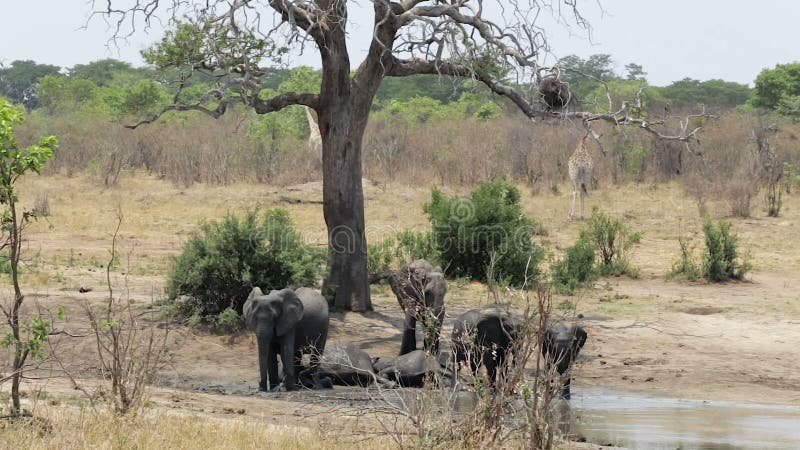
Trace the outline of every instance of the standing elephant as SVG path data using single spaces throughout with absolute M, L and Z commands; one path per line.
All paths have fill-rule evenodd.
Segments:
M 416 324 L 418 320 L 422 323 L 424 338 L 424 350 L 434 354 L 438 353 L 439 345 L 439 336 L 444 316 L 444 299 L 447 289 L 447 284 L 441 268 L 434 266 L 428 261 L 420 259 L 400 268 L 389 277 L 389 284 L 405 314 L 404 327 L 400 355 L 416 350 Z
M 308 352 L 311 356 L 311 365 L 307 372 L 317 382 L 318 357 L 323 353 L 327 338 L 329 322 L 328 304 L 322 295 L 313 289 L 302 287 L 294 291 L 290 289 L 274 290 L 265 296 L 259 287 L 254 287 L 243 307 L 244 318 L 249 327 L 256 335 L 258 344 L 260 377 L 259 390 L 265 391 L 276 388 L 279 383 L 277 359 L 280 354 L 284 375 L 284 385 L 287 390 L 298 389 L 298 375 L 300 371 L 302 354 Z
M 568 372 L 573 362 L 577 357 L 580 350 L 586 342 L 588 335 L 586 331 L 581 327 L 577 325 L 567 325 L 560 323 L 548 328 L 544 336 L 541 351 L 546 360 L 549 371 L 554 367 L 559 376 L 567 375 L 562 387 L 561 396 L 565 399 L 570 399 L 571 394 L 570 392 L 571 376 Z
M 521 324 L 509 314 L 498 309 L 489 309 L 481 311 L 472 309 L 462 314 L 455 319 L 452 333 L 452 340 L 455 360 L 454 369 L 454 384 L 457 380 L 457 371 L 460 363 L 468 361 L 473 375 L 477 372 L 479 361 L 486 368 L 489 386 L 494 386 L 497 381 L 497 369 L 502 367 L 512 352 L 514 344 L 521 331 Z

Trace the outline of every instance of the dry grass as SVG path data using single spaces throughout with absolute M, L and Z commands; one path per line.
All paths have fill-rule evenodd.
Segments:
M 230 418 L 172 412 L 163 409 L 151 410 L 142 416 L 133 419 L 116 417 L 108 413 L 94 413 L 90 410 L 64 406 L 48 406 L 37 408 L 35 421 L 12 422 L 0 423 L 2 439 L 0 447 L 8 449 L 29 449 L 33 450 L 60 449 L 196 449 L 200 450 L 221 449 L 254 449 L 277 448 L 290 450 L 339 448 L 344 445 L 351 449 L 386 448 L 389 444 L 388 439 L 369 439 L 361 443 L 345 442 L 326 436 L 310 428 L 284 425 L 276 425 L 251 417 Z
M 30 177 L 24 180 L 21 189 L 24 204 L 31 204 L 44 192 L 48 193 L 51 215 L 30 228 L 30 255 L 38 255 L 40 261 L 67 271 L 71 268 L 96 269 L 107 259 L 110 234 L 114 227 L 117 206 L 121 207 L 125 218 L 120 234 L 122 239 L 121 254 L 131 251 L 132 272 L 136 275 L 162 277 L 169 266 L 169 257 L 176 254 L 201 221 L 220 219 L 226 212 L 241 213 L 254 206 L 287 208 L 308 242 L 320 246 L 325 246 L 326 233 L 321 204 L 321 183 L 313 182 L 286 188 L 276 188 L 258 184 L 239 183 L 229 186 L 198 184 L 185 188 L 141 174 L 124 173 L 117 188 L 100 189 L 87 177 Z M 591 191 L 586 210 L 596 205 L 613 216 L 622 217 L 631 228 L 644 233 L 643 242 L 633 249 L 632 262 L 643 269 L 643 275 L 662 276 L 679 253 L 676 237 L 681 229 L 699 241 L 703 222 L 693 202 L 676 183 L 654 185 L 632 184 Z M 778 218 L 766 218 L 759 204 L 752 218 L 732 218 L 734 230 L 742 237 L 743 248 L 752 250 L 754 270 L 774 270 L 780 272 L 800 270 L 800 243 L 793 239 L 800 216 L 800 198 L 787 194 L 783 215 Z M 425 230 L 429 225 L 421 207 L 430 198 L 429 186 L 411 187 L 400 185 L 379 186 L 365 180 L 367 239 L 374 242 L 403 229 Z M 522 187 L 524 211 L 543 225 L 548 235 L 540 238 L 556 256 L 575 240 L 583 223 L 578 221 L 568 222 L 569 195 L 534 194 Z M 712 217 L 728 216 L 727 203 L 717 201 L 706 204 Z M 53 271 L 50 276 L 28 281 L 53 282 Z M 458 188 L 454 192 L 467 193 L 468 188 Z
M 754 268 L 753 283 L 714 285 L 667 282 L 662 278 L 680 253 L 677 235 L 691 235 L 697 245 L 702 241 L 702 222 L 695 203 L 677 183 L 604 185 L 590 192 L 587 208 L 597 206 L 644 234 L 641 243 L 632 249 L 631 262 L 641 269 L 641 279 L 606 278 L 574 297 L 554 299 L 557 310 L 561 302 L 577 302 L 580 314 L 609 316 L 608 321 L 592 329 L 585 354 L 605 356 L 586 362 L 581 383 L 628 388 L 637 386 L 620 375 L 641 381 L 655 373 L 657 380 L 640 386 L 686 397 L 748 399 L 752 401 L 796 400 L 797 380 L 796 362 L 785 359 L 797 337 L 790 323 L 800 316 L 796 290 L 800 261 L 800 195 L 785 195 L 781 218 L 768 218 L 757 203 L 752 218 L 731 218 L 733 229 L 741 238 L 742 248 L 750 250 Z M 224 186 L 196 184 L 186 188 L 139 173 L 123 172 L 116 187 L 100 189 L 92 176 L 34 176 L 23 179 L 20 191 L 24 205 L 31 205 L 46 192 L 51 215 L 30 228 L 28 255 L 33 257 L 24 282 L 28 296 L 48 306 L 65 305 L 70 329 L 80 329 L 84 320 L 76 306 L 77 286 L 95 286 L 95 291 L 82 295 L 98 302 L 103 299 L 104 271 L 118 204 L 124 212 L 120 249 L 124 260 L 131 250 L 131 298 L 144 305 L 160 296 L 170 256 L 176 254 L 200 221 L 218 219 L 228 212 L 240 213 L 258 203 L 265 208 L 286 207 L 310 243 L 325 245 L 320 182 L 281 188 L 250 182 Z M 53 430 L 41 438 L 37 427 L 3 429 L 0 448 L 271 448 L 391 447 L 390 441 L 369 439 L 360 443 L 339 441 L 319 430 L 293 426 L 311 422 L 302 416 L 278 425 L 267 420 L 280 412 L 273 401 L 258 397 L 214 396 L 213 403 L 247 403 L 247 416 L 213 416 L 173 410 L 163 401 L 135 421 L 122 421 L 65 406 L 39 406 L 34 412 L 48 420 Z M 192 380 L 224 378 L 232 383 L 257 376 L 256 352 L 248 337 L 237 340 L 177 329 L 175 373 Z M 367 233 L 371 241 L 405 228 L 424 230 L 429 225 L 420 207 L 431 195 L 427 182 L 414 187 L 396 184 L 386 186 L 365 182 Z M 565 182 L 560 183 L 561 196 L 521 188 L 523 209 L 545 227 L 547 236 L 536 236 L 557 259 L 576 239 L 583 222 L 566 220 L 570 196 Z M 393 324 L 350 313 L 334 320 L 334 340 L 379 341 L 384 354 L 395 353 L 398 330 Z M 491 302 L 484 285 L 453 279 L 447 296 L 448 311 Z M 394 298 L 385 286 L 372 287 L 379 313 L 399 318 Z M 76 350 L 75 364 L 90 368 L 84 347 L 73 340 L 61 342 L 60 350 Z M 707 316 L 686 316 L 685 309 L 718 305 L 725 311 Z M 724 200 L 708 202 L 711 217 L 727 217 L 729 209 Z M 739 384 L 709 387 L 703 380 L 720 373 Z M 630 325 L 640 320 L 657 322 L 655 328 L 674 331 L 673 335 Z M 688 335 L 705 335 L 705 340 L 690 340 L 699 351 L 685 352 Z M 786 361 L 780 365 L 763 365 L 763 352 Z M 628 365 L 625 359 L 648 357 L 648 364 Z M 448 193 L 468 193 L 468 188 L 445 187 Z M 293 408 L 308 409 L 308 405 L 293 403 Z M 192 390 L 182 392 L 195 398 L 199 394 Z M 258 407 L 260 417 L 250 415 Z

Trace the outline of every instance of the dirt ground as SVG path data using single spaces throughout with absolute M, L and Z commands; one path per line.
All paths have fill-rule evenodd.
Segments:
M 678 255 L 677 235 L 691 235 L 699 255 L 702 223 L 694 203 L 674 185 L 631 185 L 594 191 L 588 205 L 597 205 L 644 233 L 642 241 L 633 249 L 632 260 L 641 270 L 640 278 L 606 278 L 570 297 L 556 296 L 556 311 L 575 311 L 590 335 L 576 370 L 573 389 L 598 386 L 682 398 L 800 405 L 800 362 L 797 357 L 800 324 L 800 196 L 788 195 L 781 218 L 766 218 L 757 206 L 751 219 L 730 219 L 754 267 L 746 282 L 715 284 L 665 281 L 665 274 Z M 141 175 L 126 175 L 118 188 L 102 190 L 88 178 L 37 177 L 24 180 L 23 200 L 32 202 L 46 193 L 52 214 L 32 227 L 27 250 L 30 266 L 24 280 L 29 307 L 66 308 L 67 321 L 58 325 L 76 335 L 87 328 L 82 304 L 100 302 L 107 294 L 104 271 L 118 207 L 124 214 L 119 240 L 123 262 L 112 275 L 117 292 L 134 300 L 141 311 L 156 310 L 151 303 L 163 298 L 163 282 L 170 260 L 200 221 L 217 219 L 228 211 L 238 213 L 254 205 L 286 207 L 310 243 L 323 246 L 325 235 L 319 182 L 285 189 L 256 185 L 178 187 Z M 155 405 L 209 413 L 253 415 L 281 423 L 301 423 L 305 415 L 329 407 L 324 403 L 309 405 L 290 394 L 256 394 L 258 371 L 255 341 L 250 335 L 220 336 L 176 326 L 171 330 L 171 362 L 152 398 Z M 354 341 L 373 356 L 393 356 L 400 344 L 401 314 L 387 286 L 373 286 L 374 312 L 333 314 L 329 342 Z M 375 185 L 366 181 L 368 239 L 383 237 L 404 228 L 424 230 L 427 222 L 420 205 L 430 196 L 428 188 Z M 537 238 L 555 259 L 576 238 L 582 223 L 566 221 L 569 195 L 539 194 L 523 193 L 524 210 L 543 225 L 547 235 Z M 53 343 L 70 374 L 85 381 L 97 376 L 92 340 L 58 335 Z M 491 302 L 483 285 L 452 280 L 446 302 L 449 320 L 461 311 Z M 74 396 L 79 395 L 63 377 L 27 384 Z M 725 204 L 711 208 L 716 217 L 725 216 Z M 78 293 L 80 287 L 92 287 L 92 292 Z

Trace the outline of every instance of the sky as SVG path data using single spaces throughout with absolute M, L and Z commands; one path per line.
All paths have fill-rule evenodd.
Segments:
M 800 0 L 762 0 L 758 2 L 735 0 L 578 0 L 584 14 L 593 26 L 592 38 L 555 23 L 546 27 L 554 58 L 574 54 L 584 58 L 597 53 L 611 54 L 620 74 L 625 64 L 633 62 L 642 65 L 651 84 L 664 85 L 688 77 L 702 80 L 718 78 L 750 85 L 761 70 L 782 63 L 800 61 L 800 30 L 796 27 L 800 14 Z M 92 1 L 82 0 L 0 0 L 0 62 L 7 64 L 14 60 L 25 59 L 66 67 L 111 57 L 142 65 L 139 51 L 160 39 L 163 29 L 157 26 L 148 33 L 140 31 L 117 46 L 107 46 L 111 31 L 101 18 L 92 19 L 84 30 Z M 350 1 L 350 48 L 353 67 L 364 57 L 369 39 L 372 8 L 367 0 Z M 305 55 L 295 58 L 293 63 L 319 67 L 318 55 L 307 51 Z

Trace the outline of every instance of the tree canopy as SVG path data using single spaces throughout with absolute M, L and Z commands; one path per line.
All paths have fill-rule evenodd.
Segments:
M 39 64 L 30 60 L 14 60 L 8 67 L 0 68 L 0 96 L 6 97 L 15 103 L 19 103 L 23 104 L 27 107 L 36 107 L 38 100 L 35 88 L 38 81 L 42 78 L 48 75 L 54 75 L 59 73 L 60 67 L 47 64 Z
M 755 80 L 755 86 L 751 101 L 754 106 L 774 110 L 778 108 L 783 103 L 785 108 L 787 104 L 797 104 L 800 100 L 800 63 L 792 63 L 788 64 L 778 64 L 775 68 L 762 70 Z

